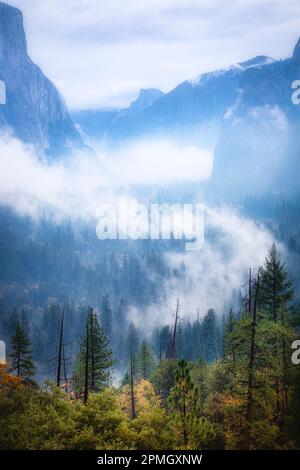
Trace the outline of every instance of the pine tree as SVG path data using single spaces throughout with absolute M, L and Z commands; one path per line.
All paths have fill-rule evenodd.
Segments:
M 170 406 L 171 410 L 174 414 L 176 422 L 179 428 L 181 437 L 184 445 L 187 446 L 191 439 L 194 432 L 196 431 L 199 420 L 199 401 L 198 390 L 195 386 L 191 378 L 190 369 L 186 361 L 180 360 L 178 363 L 178 367 L 176 379 L 176 383 L 170 394 Z
M 133 351 L 131 349 L 130 360 L 130 396 L 131 414 L 131 418 L 133 421 L 136 417 L 136 405 L 135 386 L 135 368 Z
M 137 330 L 133 323 L 131 322 L 128 329 L 127 333 L 126 342 L 126 354 L 128 359 L 130 358 L 131 354 L 132 352 L 134 356 L 135 357 L 138 351 L 140 340 L 139 342 L 139 338 Z
M 265 261 L 265 265 L 261 270 L 261 294 L 259 298 L 260 306 L 264 311 L 268 312 L 269 318 L 273 320 L 275 324 L 280 324 L 283 329 L 287 326 L 286 316 L 285 312 L 289 309 L 289 304 L 293 297 L 293 289 L 291 281 L 288 279 L 288 275 L 275 244 L 273 244 Z M 285 336 L 276 331 L 274 339 L 274 355 L 281 366 L 281 370 L 279 377 L 276 371 L 277 377 L 275 377 L 275 385 L 277 397 L 277 420 L 281 428 L 282 434 L 282 438 L 284 441 L 284 417 L 288 412 L 288 388 L 289 384 L 287 356 L 288 354 L 286 340 Z
M 130 388 L 130 398 L 131 418 L 134 419 L 136 418 L 136 402 L 135 389 L 135 385 L 137 374 L 137 356 L 139 344 L 139 339 L 137 330 L 133 323 L 131 322 L 128 329 L 126 341 L 126 353 L 129 366 L 129 373 L 128 373 Z
M 148 344 L 146 340 L 143 340 L 141 347 L 138 353 L 137 354 L 136 363 L 137 361 L 137 368 L 138 376 L 143 379 L 145 380 L 149 379 L 150 376 L 154 369 L 154 359 L 152 351 Z
M 227 440 L 226 444 L 228 449 L 241 449 L 270 448 L 274 445 L 278 431 L 278 427 L 272 423 L 274 416 L 274 384 L 272 379 L 273 371 L 276 365 L 273 354 L 273 344 L 270 340 L 274 334 L 274 323 L 267 318 L 265 313 L 257 309 L 257 301 L 258 289 L 256 289 L 251 308 L 251 312 L 245 311 L 239 320 L 235 320 L 234 332 L 230 339 L 229 347 L 224 362 L 227 381 L 226 386 L 226 404 L 224 408 L 225 435 Z M 233 361 L 232 348 L 233 344 L 235 352 L 235 363 L 233 369 Z
M 110 343 L 112 340 L 112 310 L 108 295 L 105 295 L 102 302 L 101 317 L 101 324 L 105 335 L 109 341 Z
M 281 257 L 277 249 L 275 244 L 273 244 L 265 261 L 265 264 L 260 273 L 261 279 L 259 302 L 259 308 L 269 312 L 271 318 L 276 322 L 280 320 L 280 311 L 293 299 L 293 289 L 284 265 L 281 260 Z
M 177 369 L 177 361 L 170 359 L 163 359 L 159 364 L 153 374 L 152 379 L 155 391 L 161 398 L 164 406 L 166 406 L 168 402 L 168 398 L 171 390 L 175 385 L 176 381 Z
M 228 448 L 242 449 L 270 448 L 277 446 L 284 447 L 284 429 L 280 401 L 283 396 L 283 382 L 282 367 L 283 363 L 281 359 L 279 337 L 286 341 L 294 334 L 288 324 L 282 325 L 279 320 L 282 311 L 278 309 L 278 321 L 274 322 L 274 316 L 271 304 L 263 304 L 262 299 L 271 299 L 270 293 L 274 287 L 273 283 L 263 284 L 264 292 L 261 292 L 261 275 L 266 281 L 266 275 L 263 269 L 260 269 L 256 281 L 252 275 L 250 290 L 251 288 L 251 302 L 243 302 L 247 307 L 239 318 L 233 319 L 231 313 L 228 319 L 226 337 L 226 355 L 225 360 L 226 370 L 230 372 L 234 363 L 234 372 L 227 385 L 228 396 L 225 408 L 225 435 L 228 436 Z
M 169 326 L 165 326 L 162 328 L 158 328 L 155 332 L 155 340 L 156 346 L 155 350 L 157 355 L 158 356 L 160 361 L 171 357 L 172 334 L 171 330 Z
M 118 362 L 122 363 L 126 355 L 125 346 L 126 335 L 124 333 L 126 330 L 127 321 L 126 320 L 126 311 L 127 309 L 125 300 L 121 299 L 119 306 L 116 311 L 116 314 L 113 320 L 113 328 L 112 332 L 113 340 L 112 348 L 118 360 Z
M 89 392 L 96 392 L 101 390 L 108 386 L 110 382 L 111 372 L 111 368 L 113 364 L 112 354 L 108 347 L 108 341 L 101 328 L 98 321 L 97 316 L 92 309 L 89 309 L 86 325 L 86 332 L 81 341 L 80 351 L 75 362 L 74 373 L 75 388 L 76 388 L 80 395 L 85 391 L 85 395 Z
M 257 304 L 259 289 L 259 273 L 257 277 L 255 296 L 251 326 L 250 347 L 248 367 L 248 379 L 247 392 L 246 415 L 246 422 L 247 424 L 245 436 L 245 444 L 246 450 L 250 450 L 251 438 L 252 416 L 254 402 L 253 397 L 255 385 L 254 382 L 255 378 L 256 358 L 256 353 L 257 345 L 256 341 L 257 331 Z M 250 303 L 249 308 L 249 312 L 251 316 L 252 303 Z M 252 285 L 249 289 L 252 290 Z
M 197 386 L 199 393 L 199 405 L 201 413 L 201 415 L 204 415 L 204 405 L 206 400 L 208 396 L 208 385 L 207 383 L 208 369 L 207 365 L 203 359 L 200 359 L 195 365 L 193 370 L 192 371 L 193 375 L 192 376 L 196 386 Z
M 234 316 L 232 308 L 230 308 L 225 326 L 224 343 L 224 359 L 228 366 L 229 372 L 233 374 L 234 378 L 236 376 L 237 352 L 240 340 L 236 327 L 237 321 Z
M 31 343 L 27 333 L 18 320 L 17 322 L 15 333 L 12 337 L 11 341 L 12 353 L 10 354 L 11 364 L 10 371 L 20 377 L 25 384 L 34 384 L 33 377 L 35 373 L 35 368 L 32 356 Z
M 201 341 L 204 346 L 204 358 L 207 363 L 217 361 L 219 354 L 219 338 L 217 322 L 216 315 L 215 311 L 213 309 L 209 309 L 206 315 L 204 316 L 201 328 Z
M 89 360 L 90 350 L 89 341 L 90 337 L 89 330 L 89 322 L 87 322 L 86 329 L 86 335 L 84 344 L 85 348 L 84 355 L 85 362 L 85 366 L 84 373 L 85 371 L 84 378 L 84 403 L 87 403 L 89 394 Z M 93 385 L 92 386 L 93 381 L 91 379 L 91 389 Z
M 124 327 L 126 323 L 126 303 L 124 299 L 122 298 L 119 305 L 118 310 L 117 308 L 116 321 L 119 329 L 120 328 L 124 328 Z

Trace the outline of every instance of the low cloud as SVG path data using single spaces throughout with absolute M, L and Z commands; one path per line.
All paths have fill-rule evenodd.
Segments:
M 253 272 L 263 264 L 269 249 L 275 240 L 271 233 L 262 226 L 242 216 L 230 207 L 224 206 L 216 208 L 206 207 L 205 242 L 203 249 L 198 252 L 167 253 L 166 258 L 170 269 L 174 272 L 181 272 L 181 277 L 175 276 L 165 282 L 163 289 L 166 297 L 158 304 L 149 305 L 144 311 L 133 308 L 130 313 L 132 320 L 146 333 L 159 324 L 173 324 L 177 298 L 180 302 L 180 316 L 183 321 L 190 319 L 195 320 L 198 316 L 202 318 L 209 308 L 214 308 L 219 317 L 228 311 L 229 305 L 236 303 L 235 308 L 238 308 L 238 291 L 245 292 L 249 267 L 253 268 Z M 284 253 L 284 247 L 279 244 L 280 251 Z
M 180 182 L 197 181 L 207 180 L 210 175 L 213 157 L 211 153 L 198 147 L 189 145 L 178 145 L 171 141 L 162 140 L 156 141 L 142 141 L 135 143 L 114 155 L 110 155 L 107 160 L 107 165 L 117 182 L 131 184 L 167 184 Z
M 64 217 L 93 217 L 99 204 L 110 201 L 119 188 L 145 184 L 170 184 L 180 182 L 197 181 L 207 179 L 211 171 L 212 157 L 209 152 L 193 146 L 181 146 L 169 141 L 158 141 L 133 143 L 124 149 L 114 153 L 104 153 L 97 157 L 77 152 L 64 162 L 47 163 L 42 161 L 35 155 L 34 150 L 9 135 L 1 137 L 0 144 L 1 161 L 0 186 L 0 204 L 12 207 L 20 214 L 29 215 L 35 218 L 47 214 L 58 220 Z
M 112 155 L 102 155 L 100 159 L 83 154 L 76 154 L 66 162 L 48 164 L 38 159 L 33 150 L 7 134 L 0 141 L 1 164 L 0 179 L 0 204 L 13 208 L 18 214 L 30 216 L 34 218 L 51 217 L 54 222 L 59 222 L 65 218 L 78 218 L 90 220 L 95 217 L 97 207 L 102 203 L 109 203 L 115 198 L 121 185 L 130 197 L 130 185 L 152 183 L 161 184 L 179 181 L 192 181 L 208 175 L 210 167 L 210 155 L 195 147 L 179 147 L 170 142 L 135 143 L 130 147 Z M 171 272 L 180 274 L 175 274 L 165 281 L 161 291 L 166 293 L 159 304 L 149 305 L 145 310 L 132 309 L 131 318 L 143 328 L 150 328 L 158 324 L 171 323 L 178 297 L 181 304 L 181 316 L 185 318 L 195 318 L 199 311 L 201 316 L 210 308 L 214 308 L 220 315 L 231 300 L 234 289 L 239 289 L 246 280 L 248 267 L 256 268 L 262 264 L 269 248 L 273 242 L 273 237 L 265 228 L 246 218 L 242 217 L 230 207 L 211 208 L 206 206 L 205 227 L 205 241 L 203 249 L 197 252 L 163 252 Z

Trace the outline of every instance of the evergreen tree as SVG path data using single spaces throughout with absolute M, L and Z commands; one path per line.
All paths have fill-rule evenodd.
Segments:
M 126 303 L 124 299 L 121 299 L 118 309 L 116 310 L 116 314 L 113 320 L 113 334 L 112 332 L 113 340 L 113 350 L 116 357 L 118 361 L 122 363 L 126 355 L 125 346 L 126 336 L 123 331 L 126 331 Z
M 291 281 L 288 279 L 288 275 L 275 244 L 273 244 L 265 261 L 265 265 L 260 271 L 261 281 L 259 301 L 259 308 L 269 312 L 270 316 L 275 322 L 280 321 L 280 313 L 282 309 L 287 307 L 288 303 L 293 299 L 293 290 Z
M 108 295 L 105 295 L 102 302 L 101 317 L 101 324 L 105 335 L 111 343 L 112 337 L 112 310 Z
M 123 329 L 126 323 L 126 303 L 124 299 L 122 298 L 118 307 L 116 317 L 117 327 Z
M 204 413 L 204 406 L 208 396 L 208 385 L 207 381 L 208 373 L 208 369 L 207 365 L 203 359 L 200 359 L 194 366 L 194 367 L 192 371 L 192 378 L 194 382 L 197 387 L 199 395 L 199 403 L 201 414 L 202 416 Z
M 293 297 L 293 289 L 291 281 L 289 280 L 287 272 L 275 244 L 273 244 L 265 261 L 265 265 L 261 270 L 261 294 L 259 300 L 260 306 L 264 311 L 268 312 L 269 318 L 273 320 L 276 324 L 280 324 L 282 329 L 288 327 L 287 314 L 290 302 Z M 288 347 L 286 343 L 286 335 L 282 333 L 276 328 L 273 342 L 274 346 L 274 355 L 280 365 L 281 369 L 279 373 L 275 369 L 275 386 L 277 397 L 277 421 L 281 428 L 282 435 L 281 439 L 284 440 L 285 429 L 285 417 L 288 413 L 288 396 L 289 378 Z
M 101 328 L 98 321 L 97 316 L 92 309 L 89 309 L 86 326 L 86 332 L 81 341 L 80 351 L 75 362 L 74 373 L 75 388 L 79 394 L 82 394 L 87 385 L 88 392 L 96 392 L 101 390 L 109 385 L 111 376 L 111 368 L 113 364 L 112 354 L 108 347 L 108 341 Z
M 257 302 L 259 290 L 259 273 L 257 279 L 255 290 L 255 298 L 251 323 L 250 348 L 248 366 L 247 396 L 246 409 L 246 422 L 247 424 L 245 436 L 245 446 L 246 450 L 250 450 L 251 440 L 251 433 L 253 410 L 254 400 L 253 398 L 255 386 L 256 355 L 257 345 L 256 341 L 257 331 Z M 249 308 L 249 313 L 251 316 L 252 303 L 250 303 Z M 252 286 L 250 286 L 250 290 L 252 290 Z
M 209 309 L 206 315 L 204 316 L 201 329 L 201 341 L 204 345 L 204 358 L 208 363 L 213 362 L 218 360 L 219 354 L 220 345 L 219 344 L 219 338 L 217 322 L 216 314 L 213 309 Z
M 251 314 L 247 310 L 240 319 L 235 321 L 234 330 L 224 362 L 227 382 L 221 391 L 226 397 L 226 403 L 223 409 L 224 417 L 226 445 L 228 449 L 254 449 L 271 448 L 275 445 L 279 427 L 274 423 L 276 394 L 274 392 L 274 373 L 277 363 L 273 353 L 273 343 L 270 341 L 274 334 L 274 322 L 269 320 L 264 312 L 257 310 L 254 302 Z M 233 360 L 232 345 L 235 351 Z
M 229 380 L 226 386 L 228 395 L 225 408 L 225 434 L 228 448 L 244 449 L 252 449 L 273 448 L 277 446 L 284 447 L 286 441 L 281 401 L 284 395 L 283 364 L 281 356 L 279 338 L 287 342 L 294 334 L 288 324 L 284 325 L 274 319 L 273 310 L 266 304 L 262 304 L 261 298 L 272 299 L 270 294 L 274 287 L 273 283 L 263 285 L 264 293 L 261 292 L 261 276 L 266 275 L 262 268 L 256 280 L 251 281 L 252 300 L 239 319 L 233 317 L 231 312 L 229 316 L 226 329 L 226 355 L 224 361 Z M 262 306 L 267 309 L 262 311 Z M 279 316 L 282 311 L 278 310 Z
M 154 369 L 154 359 L 152 351 L 148 344 L 146 340 L 143 340 L 141 347 L 138 353 L 137 354 L 136 363 L 137 361 L 137 368 L 138 376 L 144 380 L 148 380 L 150 376 Z
M 163 359 L 159 364 L 152 376 L 152 380 L 156 393 L 160 396 L 162 400 L 164 405 L 166 406 L 171 389 L 175 386 L 176 381 L 177 367 L 177 361 L 170 359 Z
M 135 364 L 133 351 L 131 349 L 130 360 L 130 398 L 131 414 L 131 418 L 133 421 L 136 417 L 136 401 L 135 382 L 135 372 L 136 374 L 135 368 Z
M 27 311 L 24 309 L 22 309 L 21 313 L 20 322 L 22 326 L 25 330 L 25 331 L 29 331 L 30 327 L 30 323 L 28 317 Z
M 236 371 L 238 350 L 240 339 L 237 329 L 237 321 L 234 316 L 232 308 L 230 308 L 225 326 L 224 339 L 224 359 L 228 367 L 229 372 L 236 376 Z
M 190 442 L 194 433 L 196 432 L 199 421 L 199 399 L 198 390 L 195 386 L 191 378 L 190 369 L 186 361 L 180 360 L 178 363 L 178 367 L 175 386 L 171 391 L 169 400 L 170 402 L 170 408 L 174 415 L 175 422 L 177 423 L 182 440 L 184 445 L 187 446 Z
M 156 329 L 154 335 L 155 346 L 155 350 L 156 354 L 159 359 L 159 361 L 161 361 L 167 358 L 171 357 L 172 334 L 171 330 L 169 326 L 164 326 L 164 327 Z
M 136 328 L 132 322 L 131 322 L 128 329 L 127 333 L 126 342 L 126 354 L 128 359 L 130 359 L 131 355 L 132 353 L 133 355 L 135 360 L 135 357 L 138 351 L 139 345 L 139 339 L 138 332 Z
M 15 333 L 11 339 L 11 345 L 12 351 L 10 355 L 11 363 L 10 371 L 20 377 L 24 383 L 29 384 L 34 384 L 33 377 L 35 373 L 35 368 L 32 356 L 31 342 L 26 331 L 18 320 L 16 327 Z

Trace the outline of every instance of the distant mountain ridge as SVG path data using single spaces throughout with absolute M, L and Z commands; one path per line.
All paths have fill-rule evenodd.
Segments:
M 195 79 L 184 81 L 168 93 L 158 95 L 154 101 L 131 114 L 130 110 L 135 106 L 136 101 L 127 109 L 119 111 L 115 110 L 109 111 L 85 111 L 74 113 L 73 118 L 88 136 L 95 138 L 105 138 L 107 142 L 113 144 L 129 139 L 144 137 L 154 137 L 168 136 L 181 140 L 187 140 L 191 143 L 197 144 L 213 150 L 217 143 L 224 114 L 234 101 L 243 74 L 248 70 L 262 67 L 277 62 L 270 57 L 264 56 L 258 56 L 249 60 L 224 69 L 202 74 Z M 97 120 L 99 124 L 97 129 Z
M 115 126 L 117 128 L 121 126 L 125 123 L 125 127 L 128 120 L 132 120 L 140 113 L 153 104 L 153 103 L 164 95 L 163 91 L 153 88 L 149 89 L 141 89 L 136 100 L 131 103 L 129 107 L 121 110 L 90 110 L 73 112 L 72 116 L 81 131 L 87 138 L 96 139 L 106 138 L 107 132 L 109 135 L 111 129 Z
M 127 111 L 115 112 L 112 119 L 106 122 L 105 133 L 106 143 L 114 145 L 123 145 L 127 140 L 141 138 L 170 138 L 205 148 L 214 153 L 214 164 L 209 186 L 210 194 L 233 198 L 256 192 L 260 193 L 272 191 L 296 192 L 300 184 L 299 167 L 300 127 L 300 106 L 295 106 L 292 102 L 292 82 L 300 79 L 300 39 L 290 59 L 276 61 L 270 57 L 260 56 L 231 66 L 226 69 L 203 74 L 193 80 L 186 80 L 169 92 L 159 97 L 151 104 L 133 115 L 129 115 Z M 101 137 L 101 129 L 97 136 Z
M 52 82 L 46 78 L 38 66 L 33 63 L 28 55 L 26 39 L 21 11 L 0 1 L 0 80 L 4 81 L 6 86 L 6 105 L 0 105 L 0 128 L 3 132 L 7 129 L 24 142 L 34 145 L 38 151 L 50 157 L 54 157 L 69 152 L 73 149 L 84 148 L 84 143 L 69 115 L 66 105 Z

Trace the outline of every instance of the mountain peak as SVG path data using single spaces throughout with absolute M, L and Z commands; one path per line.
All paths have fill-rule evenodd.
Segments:
M 151 88 L 147 89 L 141 89 L 140 91 L 137 99 L 130 104 L 129 110 L 130 114 L 135 114 L 142 111 L 146 108 L 150 106 L 157 100 L 163 96 L 164 94 L 161 90 L 154 88 Z
M 263 56 L 257 56 L 249 60 L 232 65 L 225 69 L 219 69 L 208 73 L 204 73 L 200 75 L 194 79 L 188 81 L 189 85 L 195 86 L 202 85 L 208 83 L 212 79 L 224 76 L 224 75 L 229 73 L 240 74 L 247 70 L 247 69 L 259 67 L 273 63 L 275 60 L 270 57 L 261 55 Z
M 259 66 L 267 65 L 275 61 L 274 59 L 268 56 L 260 55 L 262 56 L 257 56 L 249 60 L 242 62 L 241 61 L 238 65 L 245 69 L 256 67 L 261 67 Z
M 19 9 L 8 4 L 0 1 L 0 10 L 2 14 L 5 10 L 6 11 L 8 15 L 18 15 L 22 17 L 22 13 Z
M 26 143 L 33 144 L 40 154 L 52 156 L 58 156 L 70 152 L 71 148 L 83 148 L 84 145 L 81 138 L 69 116 L 68 111 L 56 88 L 43 74 L 39 68 L 31 60 L 27 53 L 26 37 L 23 22 L 23 16 L 20 10 L 0 1 L 0 80 L 5 83 L 6 95 L 6 104 L 0 108 L 0 130 L 9 128 L 16 137 Z
M 300 37 L 295 47 L 293 55 L 293 59 L 297 62 L 300 62 Z
M 0 62 L 4 59 L 8 60 L 13 57 L 15 60 L 17 57 L 23 56 L 27 54 L 27 49 L 26 38 L 23 23 L 23 16 L 20 10 L 0 1 Z
M 154 88 L 151 88 L 147 89 L 141 89 L 139 93 L 138 100 L 147 98 L 152 97 L 152 98 L 155 97 L 161 96 L 164 94 L 161 90 Z

